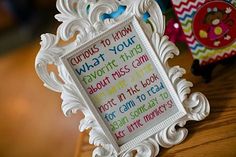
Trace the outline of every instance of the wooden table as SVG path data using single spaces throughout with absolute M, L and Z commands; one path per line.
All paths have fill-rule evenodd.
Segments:
M 205 94 L 209 101 L 211 106 L 211 112 L 209 116 L 204 120 L 200 122 L 188 122 L 186 127 L 189 131 L 189 134 L 186 140 L 180 144 L 173 147 L 169 149 L 162 148 L 158 156 L 165 157 L 223 157 L 236 157 L 236 62 L 228 65 L 218 65 L 213 73 L 213 80 L 206 85 L 200 77 L 193 76 L 190 71 L 192 61 L 191 54 L 185 50 L 181 55 L 172 60 L 170 64 L 174 65 L 178 64 L 186 69 L 187 73 L 185 76 L 186 79 L 193 82 L 195 84 L 191 91 L 200 91 Z M 88 157 L 92 156 L 92 151 L 94 147 L 88 144 L 88 133 L 80 133 L 77 142 L 77 150 L 75 156 L 78 157 Z
M 43 87 L 42 83 L 36 75 L 34 68 L 34 62 L 36 54 L 39 49 L 39 41 L 29 44 L 8 54 L 0 57 L 0 78 L 2 82 L 0 90 L 0 155 L 2 157 L 23 157 L 27 156 L 40 157 L 91 157 L 92 151 L 94 147 L 88 144 L 88 133 L 79 133 L 77 125 L 82 115 L 79 114 L 70 118 L 65 118 L 60 108 L 60 95 L 49 90 Z M 190 72 L 190 68 L 192 60 L 190 53 L 184 50 L 181 55 L 172 60 L 171 65 L 178 64 L 185 68 L 187 73 L 184 77 L 194 83 L 193 91 L 200 91 L 204 93 L 209 100 L 211 107 L 211 113 L 208 118 L 200 122 L 190 122 L 185 126 L 189 129 L 189 134 L 186 140 L 182 143 L 169 149 L 161 149 L 159 156 L 164 157 L 219 157 L 236 157 L 236 67 L 236 63 L 224 66 L 218 65 L 213 74 L 214 79 L 210 83 L 205 84 L 200 77 L 193 76 Z

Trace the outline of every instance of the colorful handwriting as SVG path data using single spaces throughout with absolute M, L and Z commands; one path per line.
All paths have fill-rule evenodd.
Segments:
M 138 35 L 134 30 L 132 24 L 127 24 L 127 25 L 113 32 L 91 46 L 81 53 L 75 55 L 68 60 L 74 69 L 82 85 L 90 97 L 94 105 L 113 135 L 119 144 L 122 144 L 133 138 L 136 135 L 161 122 L 158 118 L 163 116 L 165 112 L 171 113 L 175 105 L 164 83 L 145 48 Z

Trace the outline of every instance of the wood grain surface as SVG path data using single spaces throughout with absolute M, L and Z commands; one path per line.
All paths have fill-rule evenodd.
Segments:
M 82 117 L 81 113 L 69 118 L 64 117 L 60 107 L 60 95 L 49 90 L 43 87 L 42 83 L 37 76 L 34 69 L 34 63 L 35 57 L 39 49 L 39 40 L 24 46 L 0 57 L 0 78 L 1 82 L 0 95 L 0 156 L 5 157 L 91 157 L 92 151 L 94 147 L 88 143 L 88 133 L 79 133 L 78 128 L 79 121 Z M 187 72 L 185 78 L 195 84 L 191 91 L 200 91 L 206 95 L 209 100 L 211 107 L 211 113 L 205 120 L 198 122 L 191 122 L 187 123 L 186 127 L 189 131 L 189 135 L 184 142 L 169 149 L 161 149 L 159 156 L 164 157 L 236 157 L 236 67 L 236 63 L 232 63 L 227 65 L 221 65 L 217 66 L 213 73 L 213 79 L 210 83 L 205 84 L 200 77 L 193 76 L 190 71 L 192 60 L 191 55 L 187 50 L 183 50 L 179 56 L 171 60 L 171 65 L 178 64 L 186 69 Z
M 209 116 L 204 120 L 199 122 L 192 121 L 187 123 L 186 127 L 189 131 L 189 135 L 187 137 L 185 141 L 180 144 L 173 147 L 169 149 L 161 148 L 160 152 L 158 156 L 163 157 L 231 157 L 236 157 L 236 63 L 230 63 L 226 65 L 219 65 L 214 69 L 213 74 L 213 79 L 210 83 L 206 84 L 203 81 L 201 77 L 193 76 L 190 71 L 192 60 L 191 54 L 186 48 L 179 56 L 171 60 L 170 65 L 175 65 L 177 64 L 185 68 L 187 72 L 185 78 L 190 81 L 193 82 L 194 86 L 192 89 L 192 92 L 199 91 L 205 94 L 208 99 L 210 103 L 211 108 L 211 112 Z M 77 143 L 77 148 L 76 157 L 88 157 L 92 156 L 92 149 L 95 148 L 88 144 L 88 133 L 80 133 Z

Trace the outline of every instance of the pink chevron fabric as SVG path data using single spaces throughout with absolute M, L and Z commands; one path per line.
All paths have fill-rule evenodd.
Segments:
M 188 45 L 194 59 L 198 59 L 201 65 L 204 65 L 219 61 L 236 55 L 236 29 L 233 28 L 236 24 L 236 0 L 176 0 L 172 0 L 173 7 L 178 18 L 182 28 L 185 35 L 186 41 Z

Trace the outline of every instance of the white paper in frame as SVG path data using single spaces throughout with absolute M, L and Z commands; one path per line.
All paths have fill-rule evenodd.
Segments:
M 123 157 L 132 156 L 134 149 L 137 155 L 155 157 L 159 151 L 159 144 L 163 147 L 170 147 L 183 141 L 187 135 L 187 129 L 183 128 L 187 120 L 203 120 L 209 113 L 210 109 L 209 104 L 204 95 L 198 92 L 192 94 L 188 97 L 192 83 L 181 78 L 186 71 L 178 66 L 169 67 L 167 62 L 174 54 L 178 54 L 178 50 L 173 43 L 169 42 L 167 37 L 163 35 L 164 31 L 164 20 L 159 7 L 155 1 L 149 1 L 141 0 L 134 4 L 129 1 L 111 1 L 108 7 L 104 1 L 88 2 L 83 1 L 73 2 L 58 0 L 57 6 L 60 12 L 56 17 L 62 23 L 58 29 L 57 37 L 51 34 L 46 34 L 42 35 L 41 49 L 36 59 L 36 71 L 47 87 L 55 91 L 62 93 L 62 108 L 65 115 L 70 115 L 80 109 L 86 117 L 80 122 L 80 132 L 90 128 L 90 142 L 98 147 L 93 151 L 93 156 L 121 156 Z M 109 19 L 101 20 L 101 10 L 108 15 L 107 12 L 113 5 L 124 6 L 126 8 L 120 16 L 113 20 Z M 52 63 L 57 66 L 58 70 L 59 76 L 62 81 L 59 81 L 54 73 L 48 74 L 47 65 Z M 72 37 L 76 30 L 80 32 L 77 36 L 76 40 L 63 47 L 58 44 L 60 40 L 67 40 Z M 145 8 L 149 15 L 148 21 L 143 21 L 143 15 L 140 11 Z M 77 5 L 78 14 L 75 18 L 72 6 Z M 138 7 L 141 10 L 134 10 Z M 115 12 L 115 7 L 111 9 Z M 90 8 L 85 10 L 86 6 Z
M 85 102 L 92 112 L 95 118 L 101 126 L 107 137 L 116 149 L 117 153 L 122 152 L 131 148 L 138 143 L 156 133 L 161 129 L 171 125 L 177 120 L 186 115 L 185 109 L 183 107 L 160 62 L 135 17 L 134 16 L 111 28 L 97 37 L 71 52 L 62 57 L 62 61 L 71 75 L 78 89 L 83 96 Z M 97 103 L 96 96 L 90 95 L 91 91 L 91 85 L 95 85 L 94 90 L 97 89 L 96 93 L 112 90 L 113 86 L 119 84 L 119 81 L 126 85 L 113 93 L 106 92 L 106 94 L 100 94 L 104 97 Z M 125 122 L 123 127 L 115 129 L 110 128 L 113 132 L 109 130 L 109 124 L 118 123 L 122 116 Z M 104 65 L 112 65 L 109 70 L 102 70 L 104 74 L 102 76 L 92 80 L 90 75 L 93 74 L 97 75 Z M 82 55 L 82 52 L 87 52 L 95 46 L 99 51 L 85 59 Z M 150 67 L 147 71 L 142 70 L 143 75 L 137 80 L 133 81 L 128 79 L 137 76 L 138 70 Z M 101 108 L 110 101 L 113 100 L 111 104 L 107 110 Z M 117 98 L 121 93 L 124 93 L 125 100 Z M 122 131 L 123 137 L 116 138 L 118 133 Z M 123 111 L 123 105 L 126 105 L 129 111 Z M 102 43 L 107 40 L 109 40 L 109 45 L 103 45 Z M 119 32 L 129 29 L 130 32 L 124 32 L 122 37 L 122 33 L 119 34 Z M 120 38 L 120 39 L 113 38 L 118 32 Z M 164 93 L 168 93 L 164 101 L 162 99 Z M 118 77 L 117 70 L 124 75 Z M 104 87 L 100 88 L 100 82 L 104 82 Z M 150 101 L 156 103 L 149 108 Z M 93 62 L 100 62 L 99 65 L 94 66 Z M 126 129 L 130 126 L 135 123 L 134 128 Z M 131 92 L 131 87 L 138 92 Z M 125 73 L 118 69 L 126 69 Z M 171 105 L 171 110 L 166 108 Z M 78 56 L 80 56 L 81 61 L 79 62 Z M 104 117 L 108 114 L 113 116 Z M 113 60 L 113 64 L 108 64 Z M 137 48 L 142 49 L 138 52 Z M 75 60 L 77 56 L 77 64 Z M 84 75 L 80 74 L 84 71 Z M 157 92 L 158 88 L 161 90 Z M 169 101 L 172 103 L 168 105 Z M 141 64 L 139 66 L 135 64 Z

